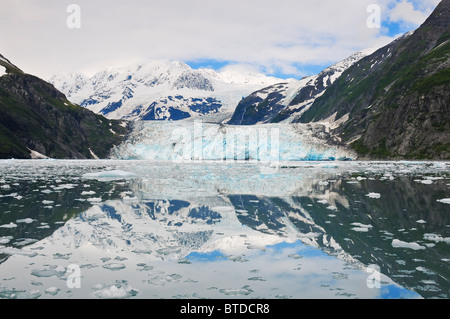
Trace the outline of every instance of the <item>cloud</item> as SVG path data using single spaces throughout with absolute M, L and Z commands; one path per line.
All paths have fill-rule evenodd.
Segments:
M 125 64 L 135 60 L 166 59 L 187 61 L 202 60 L 230 61 L 240 64 L 252 65 L 261 70 L 283 72 L 301 76 L 302 70 L 306 65 L 330 65 L 361 49 L 393 41 L 378 29 L 372 29 L 367 26 L 367 6 L 377 0 L 318 0 L 314 1 L 296 0 L 229 0 L 225 1 L 211 0 L 130 0 L 126 1 L 112 0 L 71 0 L 15 0 L 3 2 L 0 14 L 0 52 L 26 71 L 45 78 L 55 73 L 83 71 L 90 72 L 114 64 Z M 424 7 L 412 7 L 410 1 L 378 0 L 380 6 L 385 9 L 390 18 L 415 24 L 425 17 L 435 0 L 425 0 L 429 4 Z M 74 1 L 81 9 L 81 29 L 69 29 L 66 24 L 67 16 L 66 7 Z
M 408 0 L 403 0 L 396 4 L 396 5 L 390 12 L 390 20 L 394 22 L 401 22 L 410 25 L 414 26 L 422 24 L 430 14 L 431 12 L 430 8 L 426 8 L 421 10 L 415 8 L 414 4 Z

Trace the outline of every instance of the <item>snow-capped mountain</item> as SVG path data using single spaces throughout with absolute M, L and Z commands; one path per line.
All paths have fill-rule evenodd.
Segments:
M 341 76 L 344 71 L 364 57 L 372 53 L 376 50 L 371 48 L 356 53 L 332 66 L 327 68 L 317 75 L 306 77 L 297 82 L 280 83 L 264 88 L 253 93 L 241 101 L 237 107 L 229 124 L 238 125 L 251 125 L 260 123 L 273 123 L 286 122 L 290 123 L 299 118 L 314 103 L 315 99 L 321 96 L 326 90 L 332 84 Z
M 91 77 L 81 74 L 55 75 L 49 81 L 65 94 L 73 102 L 111 119 L 146 120 L 178 120 L 201 117 L 207 120 L 219 122 L 230 118 L 238 102 L 245 96 L 263 87 L 283 81 L 279 79 L 255 73 L 246 73 L 230 69 L 219 72 L 209 69 L 203 69 L 195 70 L 184 63 L 175 61 L 152 61 L 123 67 L 114 67 L 100 71 Z

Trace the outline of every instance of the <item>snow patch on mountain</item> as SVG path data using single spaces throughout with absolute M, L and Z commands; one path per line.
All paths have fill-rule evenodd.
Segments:
M 327 68 L 317 75 L 305 77 L 298 81 L 293 82 L 281 83 L 266 87 L 253 93 L 239 103 L 229 123 L 235 125 L 248 125 L 268 123 L 293 123 L 303 115 L 312 105 L 316 99 L 324 94 L 327 88 L 333 84 L 349 67 L 364 57 L 374 52 L 376 48 L 371 48 L 356 53 L 340 62 L 332 66 Z

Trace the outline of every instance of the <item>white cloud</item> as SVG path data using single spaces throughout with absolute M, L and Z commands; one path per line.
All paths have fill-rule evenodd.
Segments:
M 390 20 L 394 22 L 399 22 L 416 25 L 420 25 L 424 22 L 431 12 L 425 8 L 425 11 L 421 11 L 415 8 L 413 3 L 408 0 L 402 0 L 401 2 L 397 3 L 395 7 L 391 10 L 390 15 Z
M 61 72 L 89 71 L 117 63 L 123 64 L 138 59 L 169 59 L 187 61 L 204 59 L 226 61 L 252 65 L 266 71 L 276 70 L 301 75 L 298 65 L 319 64 L 332 64 L 361 49 L 393 40 L 384 36 L 380 30 L 367 28 L 367 6 L 377 0 L 319 0 L 314 1 L 296 0 L 231 0 L 223 1 L 201 0 L 130 0 L 126 1 L 110 0 L 74 0 L 81 8 L 81 29 L 69 29 L 66 25 L 67 14 L 66 7 L 73 2 L 57 0 L 16 0 L 3 3 L 0 15 L 0 52 L 26 71 L 42 77 Z M 428 6 L 413 8 L 404 0 L 394 7 L 394 0 L 378 0 L 382 8 L 395 8 L 389 13 L 391 18 L 415 23 L 423 18 L 436 0 L 426 0 Z

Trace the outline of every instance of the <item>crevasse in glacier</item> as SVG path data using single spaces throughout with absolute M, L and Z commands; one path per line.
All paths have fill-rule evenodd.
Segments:
M 257 161 L 261 162 L 323 160 L 341 160 L 355 159 L 356 155 L 348 149 L 333 144 L 322 125 L 288 124 L 271 124 L 247 126 L 235 126 L 219 124 L 204 123 L 200 121 L 185 121 L 181 122 L 136 122 L 133 132 L 125 142 L 115 148 L 112 152 L 112 157 L 116 159 L 187 161 L 197 161 L 201 160 L 210 161 Z

